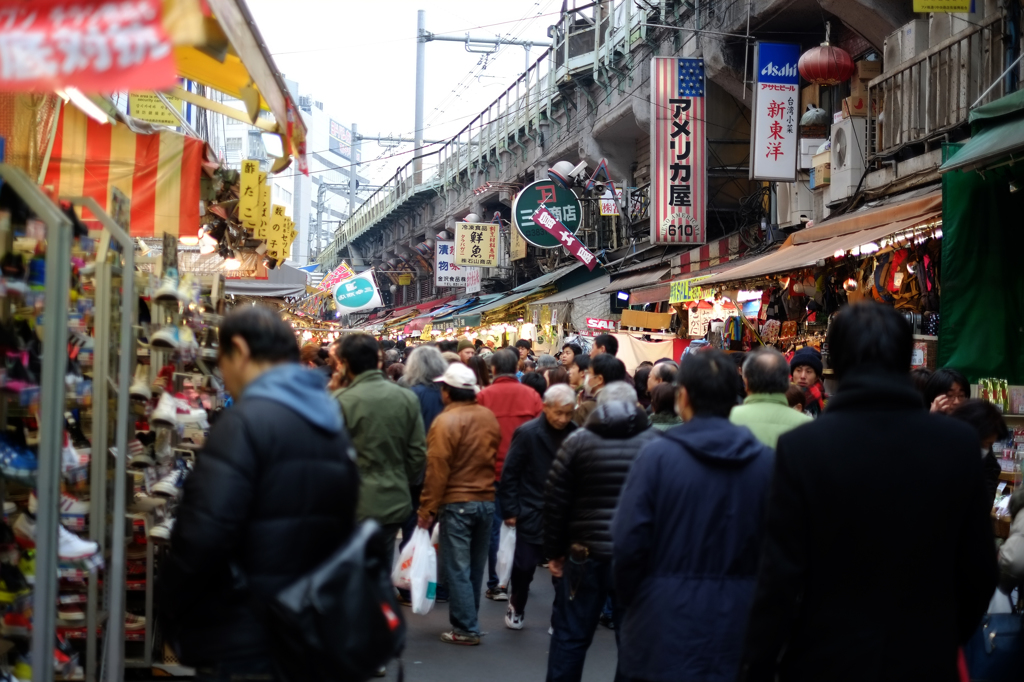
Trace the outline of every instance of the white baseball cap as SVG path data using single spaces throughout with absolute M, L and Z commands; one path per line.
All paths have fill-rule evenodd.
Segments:
M 433 381 L 440 383 L 444 383 L 452 388 L 463 389 L 470 389 L 477 393 L 480 389 L 477 383 L 477 378 L 475 372 L 467 366 L 461 363 L 451 363 L 448 367 L 444 374 Z

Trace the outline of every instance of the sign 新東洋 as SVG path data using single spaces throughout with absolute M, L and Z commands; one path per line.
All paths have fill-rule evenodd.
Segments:
M 800 45 L 758 42 L 755 47 L 755 80 L 753 114 L 754 123 L 751 136 L 751 160 L 749 175 L 750 179 L 792 182 L 797 179 L 799 104 L 799 88 L 800 76 L 797 67 L 800 56 Z
M 540 180 L 532 183 L 523 188 L 514 199 L 512 209 L 514 225 L 527 242 L 541 248 L 556 248 L 562 244 L 541 226 L 536 224 L 533 217 L 539 207 L 544 206 L 575 236 L 582 223 L 582 205 L 574 193 L 557 182 L 550 180 Z
M 707 162 L 705 127 L 705 79 L 703 59 L 683 59 L 672 57 L 654 57 L 651 63 L 651 98 L 653 131 L 651 136 L 652 194 L 652 234 L 654 243 L 687 244 L 703 244 L 706 240 L 705 218 L 707 198 L 706 193 L 705 168 Z
M 493 267 L 498 266 L 499 225 L 492 223 L 471 223 L 461 222 L 456 224 L 454 263 L 460 266 Z

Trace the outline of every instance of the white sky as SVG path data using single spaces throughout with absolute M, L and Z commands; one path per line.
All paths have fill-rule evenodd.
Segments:
M 248 0 L 248 5 L 276 63 L 288 79 L 299 82 L 300 92 L 324 103 L 325 113 L 346 126 L 356 122 L 361 134 L 412 137 L 414 122 L 417 9 L 426 10 L 426 29 L 432 33 L 464 35 L 468 31 L 475 37 L 511 36 L 531 40 L 547 40 L 547 26 L 557 22 L 562 0 L 396 0 L 365 2 L 354 0 Z M 434 41 L 426 43 L 425 140 L 445 139 L 460 131 L 525 70 L 524 48 L 507 44 L 487 59 L 486 69 L 480 62 L 482 55 L 468 53 L 462 43 Z M 405 151 L 404 155 L 366 165 L 360 172 L 380 184 L 411 158 L 412 143 L 388 150 L 373 142 L 363 142 L 363 162 Z M 532 47 L 529 55 L 533 63 L 546 48 Z

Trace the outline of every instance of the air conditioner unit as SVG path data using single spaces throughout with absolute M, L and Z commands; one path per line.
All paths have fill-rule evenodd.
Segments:
M 846 199 L 854 194 L 865 171 L 866 131 L 867 119 L 862 117 L 851 117 L 842 120 L 832 126 L 831 133 L 831 159 L 830 204 Z
M 929 42 L 929 23 L 927 19 L 917 19 L 908 23 L 885 38 L 883 45 L 883 62 L 885 70 L 891 70 L 927 50 Z
M 815 219 L 814 204 L 814 194 L 809 185 L 809 173 L 800 173 L 796 182 L 790 183 L 777 183 L 777 202 L 779 227 L 784 228 L 797 226 Z

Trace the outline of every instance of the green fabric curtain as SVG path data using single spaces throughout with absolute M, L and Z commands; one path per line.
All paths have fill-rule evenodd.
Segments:
M 1018 164 L 984 171 L 954 171 L 943 174 L 943 237 L 942 244 L 939 355 L 939 365 L 960 370 L 974 383 L 981 377 L 1005 378 L 1012 384 L 1024 384 L 1024 191 L 1010 193 L 1010 181 L 1017 181 L 1024 189 L 1024 171 Z M 953 156 L 961 145 L 944 145 L 943 162 Z

